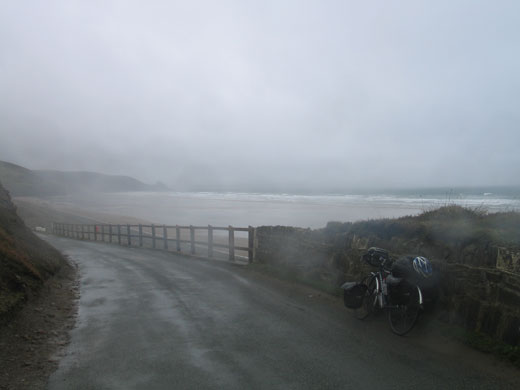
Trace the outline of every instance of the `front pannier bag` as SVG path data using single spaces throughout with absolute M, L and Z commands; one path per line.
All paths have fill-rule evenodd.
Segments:
M 344 305 L 348 308 L 352 309 L 356 309 L 361 307 L 363 301 L 363 297 L 364 297 L 367 291 L 367 285 L 354 282 L 347 282 L 340 287 L 344 290 Z

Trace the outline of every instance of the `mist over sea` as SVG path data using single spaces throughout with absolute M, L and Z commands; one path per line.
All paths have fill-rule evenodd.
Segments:
M 520 210 L 520 189 L 516 188 L 485 187 L 466 189 L 436 189 L 377 191 L 359 191 L 348 194 L 282 194 L 226 192 L 143 192 L 92 194 L 81 194 L 53 197 L 48 200 L 57 206 L 76 208 L 94 212 L 133 217 L 159 224 L 185 225 L 242 226 L 280 225 L 316 228 L 324 227 L 328 221 L 339 221 L 343 222 L 414 215 L 442 206 L 455 204 L 471 208 L 478 208 L 491 212 Z

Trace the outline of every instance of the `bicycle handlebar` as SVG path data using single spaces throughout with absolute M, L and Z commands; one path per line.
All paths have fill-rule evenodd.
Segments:
M 390 262 L 390 265 L 393 261 L 390 258 L 388 253 L 385 249 L 374 247 L 370 247 L 366 253 L 362 255 L 362 259 L 370 265 L 376 267 L 383 267 Z

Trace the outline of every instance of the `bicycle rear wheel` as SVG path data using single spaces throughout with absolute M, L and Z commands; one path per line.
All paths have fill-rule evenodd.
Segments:
M 374 310 L 375 305 L 375 301 L 377 298 L 376 285 L 376 281 L 375 276 L 367 276 L 361 283 L 367 285 L 367 290 L 365 295 L 363 299 L 361 307 L 355 310 L 355 315 L 357 319 L 362 320 L 368 317 Z
M 401 289 L 397 302 L 393 302 L 389 307 L 388 311 L 388 315 L 390 326 L 393 332 L 398 335 L 404 335 L 412 329 L 416 322 L 421 308 L 418 287 L 404 282 L 399 288 Z

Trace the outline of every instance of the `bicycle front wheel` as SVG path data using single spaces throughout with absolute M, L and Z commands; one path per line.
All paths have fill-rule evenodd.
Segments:
M 375 276 L 369 276 L 360 283 L 367 285 L 367 290 L 365 295 L 363 298 L 362 304 L 360 308 L 355 309 L 355 314 L 356 318 L 362 320 L 368 317 L 374 310 L 375 305 L 375 301 L 377 298 L 376 284 L 376 280 Z
M 398 335 L 404 335 L 412 329 L 416 322 L 421 308 L 418 287 L 404 282 L 403 285 L 399 286 L 400 291 L 398 295 L 397 302 L 392 302 L 388 310 L 388 316 L 391 328 L 394 333 Z

